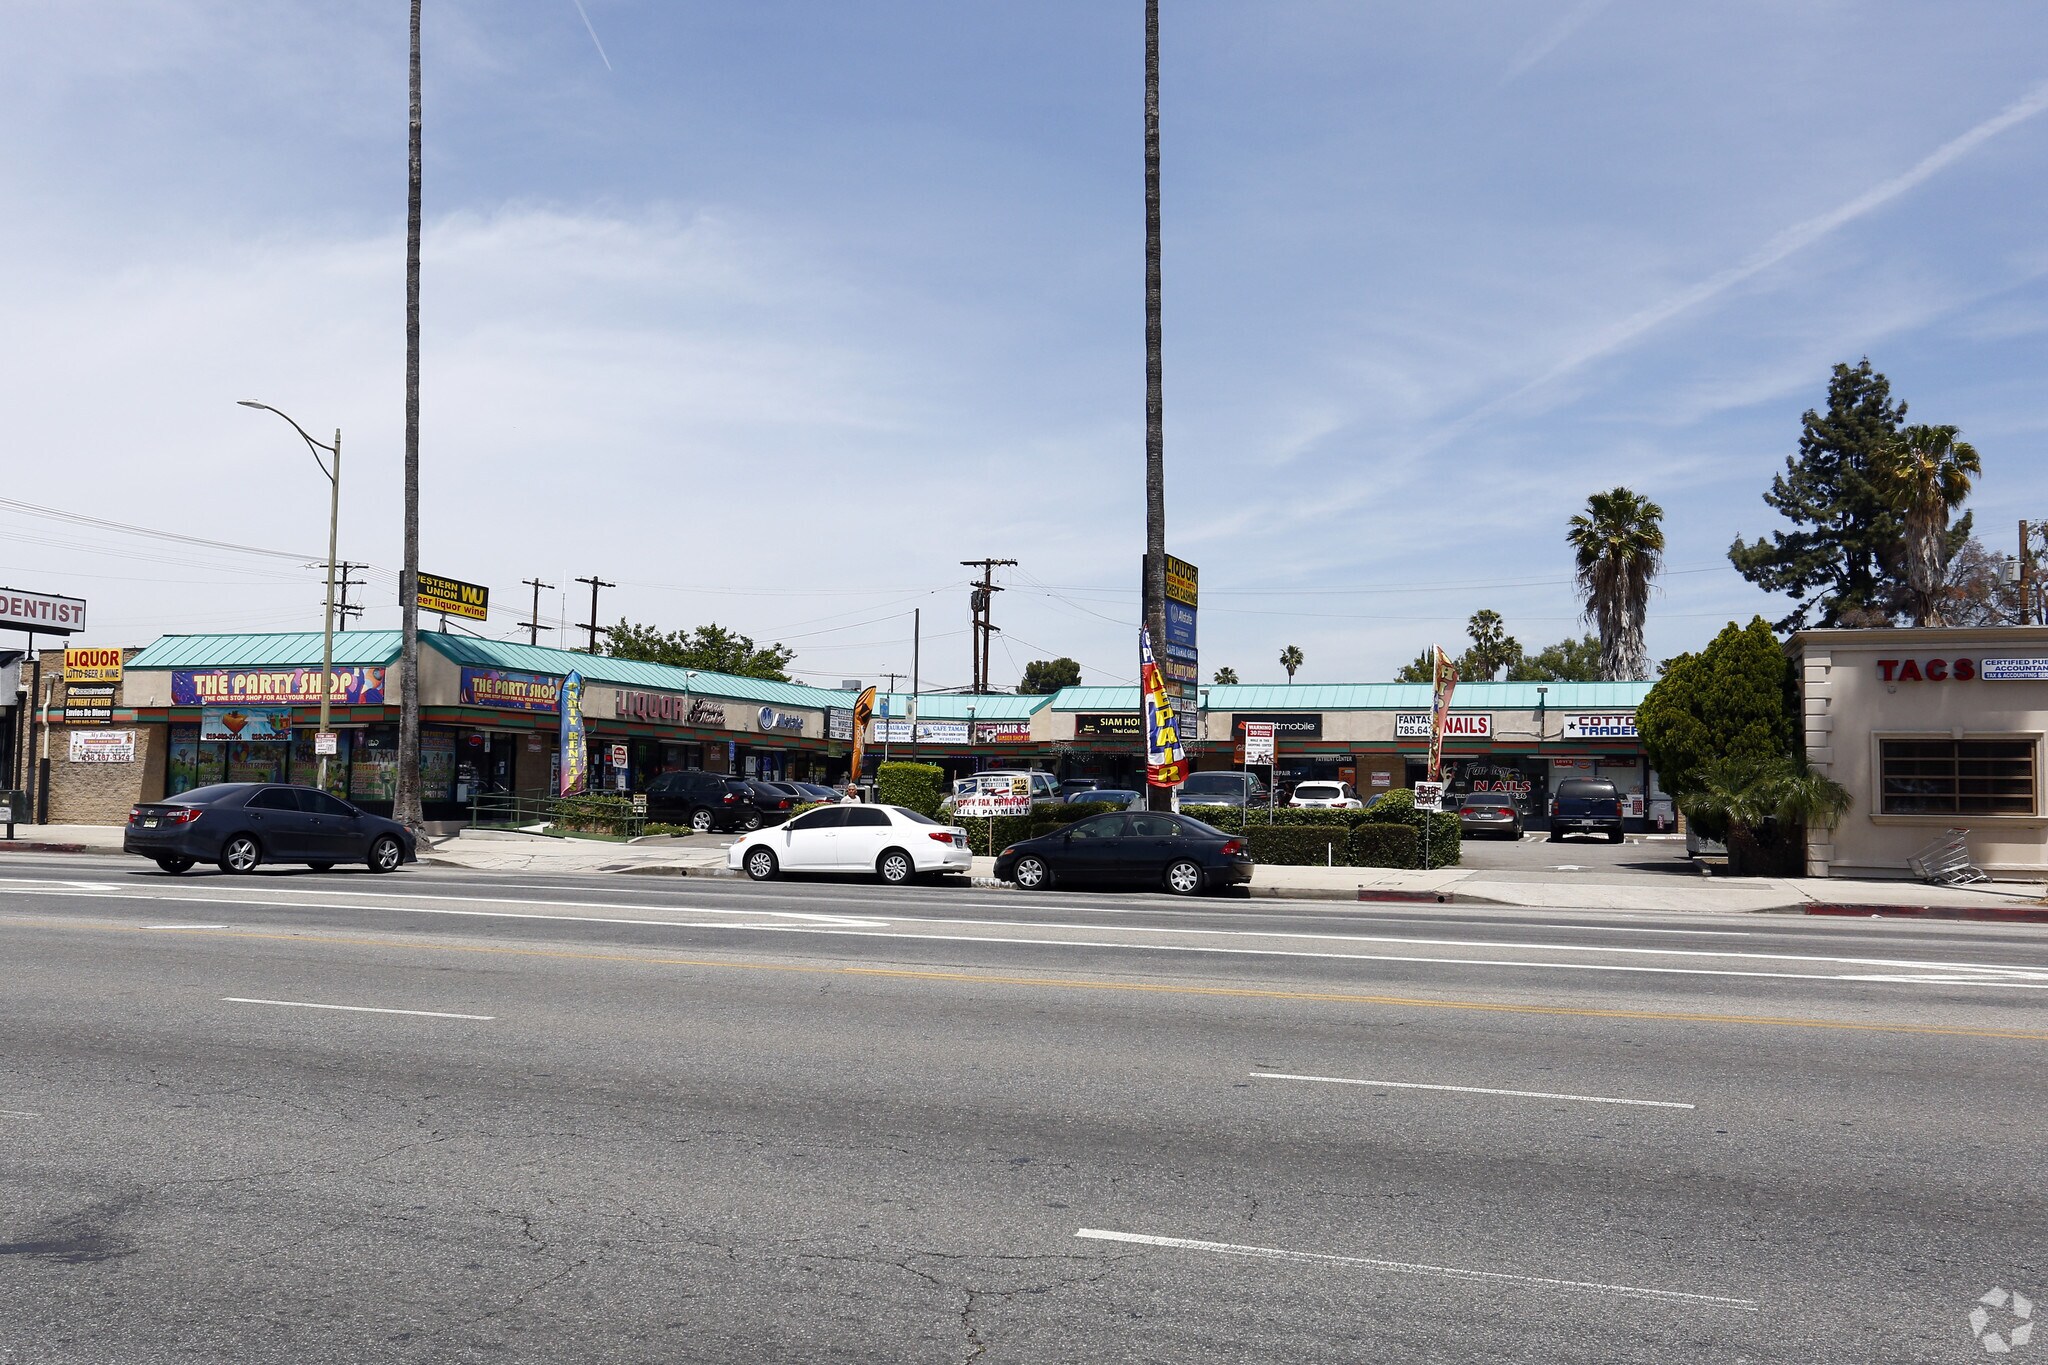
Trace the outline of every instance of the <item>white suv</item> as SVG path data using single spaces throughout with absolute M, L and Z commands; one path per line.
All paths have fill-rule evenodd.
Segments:
M 1361 809 L 1364 804 L 1350 784 L 1336 781 L 1304 781 L 1296 786 L 1288 803 L 1291 808 L 1316 808 Z

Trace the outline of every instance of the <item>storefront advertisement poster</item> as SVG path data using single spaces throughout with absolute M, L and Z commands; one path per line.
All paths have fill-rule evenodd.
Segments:
M 273 702 L 317 704 L 321 695 L 321 670 L 314 667 L 283 670 L 180 670 L 172 672 L 172 703 L 178 706 Z M 384 703 L 385 669 L 377 667 L 335 668 L 327 690 L 330 703 L 374 705 Z
M 135 731 L 110 731 L 94 733 L 72 733 L 69 742 L 69 762 L 76 764 L 132 764 L 136 757 Z
M 208 707 L 202 710 L 199 737 L 202 743 L 287 741 L 291 738 L 293 729 L 291 709 L 284 707 L 251 707 Z
M 853 739 L 854 731 L 852 709 L 833 707 L 826 710 L 826 736 L 827 740 L 846 741 Z
M 874 719 L 869 724 L 869 744 L 907 744 L 913 741 L 912 723 L 907 720 L 892 720 Z
M 942 744 L 965 745 L 969 742 L 969 728 L 967 722 L 916 722 L 911 728 L 917 742 Z
M 508 711 L 554 714 L 559 712 L 562 679 L 553 676 L 485 669 L 462 668 L 460 684 L 462 704 Z

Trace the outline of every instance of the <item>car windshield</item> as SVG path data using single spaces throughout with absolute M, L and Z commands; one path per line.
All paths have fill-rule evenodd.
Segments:
M 168 803 L 188 805 L 209 805 L 247 790 L 247 784 L 231 783 L 198 787 L 165 799 Z

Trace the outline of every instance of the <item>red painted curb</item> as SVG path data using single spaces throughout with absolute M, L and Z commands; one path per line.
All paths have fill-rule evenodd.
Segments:
M 87 851 L 86 845 L 13 840 L 0 840 L 0 852 L 36 852 L 83 853 Z
M 1377 890 L 1361 888 L 1356 895 L 1360 902 L 1387 902 L 1444 904 L 1453 903 L 1453 893 L 1443 892 L 1391 890 Z
M 1803 906 L 1803 914 L 1867 918 L 1874 916 L 2005 922 L 2048 923 L 2048 906 L 1946 906 L 1862 905 L 1814 902 Z

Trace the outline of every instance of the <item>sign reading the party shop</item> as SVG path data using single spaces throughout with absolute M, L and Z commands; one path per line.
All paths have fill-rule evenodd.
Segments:
M 502 710 L 554 714 L 559 710 L 562 679 L 557 677 L 505 671 L 464 668 L 461 672 L 461 700 L 463 704 Z
M 172 703 L 179 706 L 269 702 L 317 705 L 320 699 L 322 671 L 316 667 L 281 670 L 251 670 L 229 669 L 178 671 L 172 673 Z M 327 689 L 331 703 L 376 705 L 384 703 L 385 671 L 382 667 L 335 668 Z

